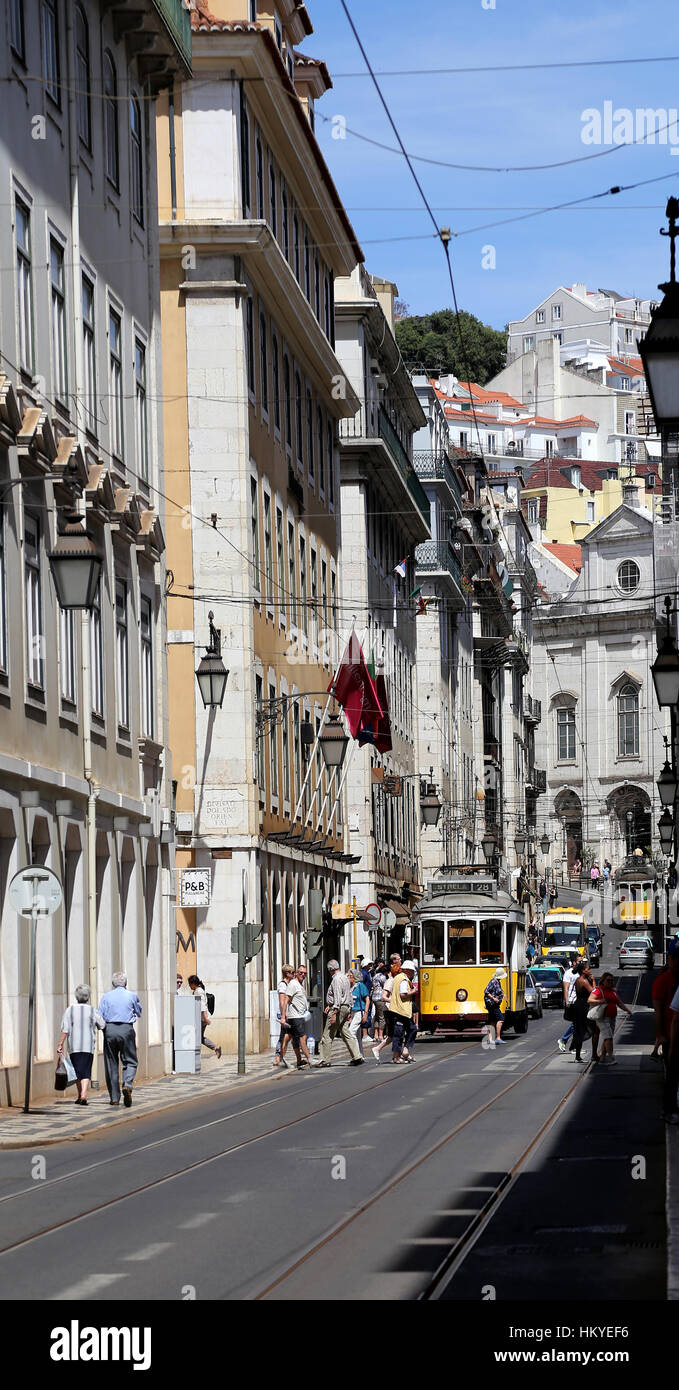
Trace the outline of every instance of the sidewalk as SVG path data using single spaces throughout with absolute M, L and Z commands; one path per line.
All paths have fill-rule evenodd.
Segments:
M 87 1107 L 75 1106 L 76 1086 L 69 1087 L 67 1091 L 35 1102 L 35 1107 L 28 1116 L 18 1107 L 0 1108 L 0 1149 L 35 1148 L 88 1137 L 136 1118 L 176 1106 L 185 1101 L 199 1099 L 256 1080 L 279 1075 L 272 1068 L 273 1050 L 264 1053 L 246 1056 L 246 1075 L 238 1076 L 236 1055 L 223 1056 L 220 1060 L 205 1059 L 200 1075 L 168 1075 L 135 1085 L 132 1106 L 126 1109 L 121 1101 L 118 1107 L 111 1106 L 103 1078 L 100 1091 L 89 1091 Z

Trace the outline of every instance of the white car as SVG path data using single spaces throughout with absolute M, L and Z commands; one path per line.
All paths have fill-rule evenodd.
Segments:
M 654 952 L 652 939 L 646 935 L 627 938 L 619 948 L 619 967 L 621 971 L 628 966 L 647 968 L 653 967 L 654 961 Z

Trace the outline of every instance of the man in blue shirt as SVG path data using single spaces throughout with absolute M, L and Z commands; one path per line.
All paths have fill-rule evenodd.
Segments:
M 134 1023 L 142 1013 L 142 1006 L 137 994 L 127 989 L 127 975 L 123 972 L 115 972 L 112 977 L 112 989 L 102 996 L 99 1008 L 105 1022 L 104 1037 L 104 1058 L 106 1079 L 111 1105 L 120 1104 L 120 1063 L 123 1070 L 123 1084 L 122 1089 L 124 1105 L 129 1108 L 132 1103 L 132 1088 L 138 1064 Z

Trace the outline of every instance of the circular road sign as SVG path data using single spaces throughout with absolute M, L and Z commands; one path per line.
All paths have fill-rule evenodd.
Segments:
M 382 918 L 382 913 L 381 909 L 377 903 L 369 903 L 364 911 L 364 921 L 369 927 L 374 928 L 378 927 Z
M 38 914 L 51 916 L 57 911 L 62 902 L 63 895 L 60 881 L 51 870 L 40 865 L 34 865 L 23 869 L 14 875 L 9 887 L 9 899 L 11 905 L 18 914 L 30 917 L 37 894 L 36 906 Z
M 394 930 L 396 926 L 396 914 L 391 908 L 385 908 L 382 913 L 382 926 L 386 932 L 390 932 Z

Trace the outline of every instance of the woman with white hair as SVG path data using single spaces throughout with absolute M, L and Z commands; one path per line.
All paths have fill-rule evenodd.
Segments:
M 88 1105 L 87 1097 L 91 1076 L 96 1034 L 96 1028 L 104 1029 L 104 1020 L 100 1012 L 90 1004 L 90 987 L 81 984 L 75 991 L 76 1002 L 66 1009 L 61 1024 L 61 1035 L 57 1050 L 60 1059 L 62 1055 L 64 1042 L 68 1038 L 68 1049 L 71 1062 L 75 1070 L 78 1095 L 75 1103 L 79 1105 Z

